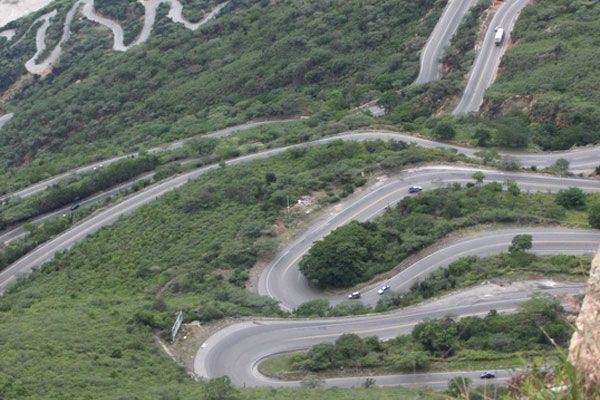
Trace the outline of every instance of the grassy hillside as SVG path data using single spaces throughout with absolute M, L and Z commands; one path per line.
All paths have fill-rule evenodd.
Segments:
M 502 62 L 501 73 L 497 81 L 487 93 L 485 108 L 488 114 L 494 115 L 513 112 L 517 110 L 525 112 L 532 122 L 533 141 L 545 149 L 559 149 L 600 141 L 600 41 L 600 3 L 596 1 L 573 0 L 540 0 L 526 8 L 519 19 L 512 38 L 517 42 L 506 54 Z
M 99 154 L 115 154 L 121 149 L 188 136 L 233 123 L 261 117 L 319 113 L 331 117 L 394 87 L 401 88 L 412 81 L 418 70 L 418 53 L 439 15 L 444 2 L 431 0 L 416 2 L 408 0 L 307 1 L 300 7 L 292 2 L 258 2 L 247 0 L 234 0 L 217 19 L 194 33 L 164 17 L 168 9 L 165 4 L 160 7 L 152 37 L 148 42 L 125 53 L 111 52 L 112 38 L 108 31 L 89 21 L 76 19 L 73 27 L 74 33 L 59 64 L 48 78 L 31 81 L 2 108 L 15 112 L 14 120 L 0 131 L 0 164 L 6 172 L 30 162 L 47 163 L 60 157 L 62 163 Z M 0 74 L 0 82 L 13 82 L 19 74 L 8 66 Z M 34 54 L 23 50 L 16 55 L 7 43 L 0 42 L 0 54 L 22 58 L 22 54 Z M 31 47 L 33 31 L 22 44 Z M 110 1 L 99 4 L 105 10 Z M 122 13 L 136 13 L 126 8 Z
M 294 151 L 270 159 L 221 168 L 152 203 L 63 253 L 0 298 L 0 334 L 4 351 L 0 352 L 0 398 L 70 399 L 75 398 L 106 399 L 167 399 L 166 394 L 179 393 L 182 399 L 194 399 L 204 390 L 155 347 L 153 333 L 165 332 L 172 323 L 174 311 L 184 309 L 186 321 L 195 319 L 206 322 L 229 316 L 256 315 L 279 315 L 280 311 L 273 300 L 256 296 L 244 290 L 251 268 L 258 259 L 270 258 L 278 244 L 278 234 L 294 227 L 306 216 L 303 209 L 284 214 L 288 195 L 293 202 L 301 195 L 316 194 L 315 202 L 326 204 L 337 201 L 365 183 L 364 172 L 367 177 L 388 159 L 411 161 L 417 155 L 423 160 L 454 160 L 456 156 L 440 150 L 424 150 L 395 143 L 338 143 Z

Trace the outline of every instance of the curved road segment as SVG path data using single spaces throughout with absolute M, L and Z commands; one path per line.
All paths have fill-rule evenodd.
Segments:
M 415 82 L 419 84 L 425 83 L 439 79 L 441 75 L 441 69 L 442 65 L 441 61 L 447 47 L 458 29 L 463 18 L 471 8 L 479 0 L 450 0 L 437 23 L 421 53 L 419 74 Z
M 57 183 L 68 176 L 81 174 L 94 171 L 94 170 L 126 158 L 138 156 L 138 151 L 124 155 L 92 163 L 66 172 L 36 183 L 29 186 L 16 192 L 0 196 L 0 203 L 5 200 L 11 197 L 15 197 L 24 198 L 40 192 Z M 302 116 L 300 119 L 285 119 L 249 122 L 243 124 L 222 129 L 202 135 L 203 138 L 222 138 L 241 131 L 247 130 L 264 125 L 297 121 L 302 120 Z M 165 151 L 174 150 L 181 148 L 188 142 L 198 137 L 195 136 L 147 149 L 146 153 L 155 154 Z M 9 114 L 11 118 L 13 114 Z
M 510 38 L 510 33 L 522 9 L 528 4 L 529 0 L 508 0 L 500 5 L 490 24 L 483 41 L 481 49 L 472 68 L 468 82 L 462 97 L 458 105 L 451 114 L 455 115 L 473 112 L 477 112 L 483 102 L 485 91 L 490 87 L 494 80 L 502 57 L 508 46 Z M 497 27 L 503 28 L 505 32 L 505 36 L 501 45 L 496 46 L 494 42 L 495 28 Z
M 40 246 L 4 270 L 0 272 L 0 294 L 14 280 L 16 274 L 28 272 L 51 259 L 58 252 L 65 250 L 95 231 L 116 221 L 121 215 L 125 215 L 163 195 L 212 170 L 218 168 L 218 164 L 212 164 L 168 179 L 145 189 L 97 213 L 50 241 Z M 405 194 L 406 182 L 417 182 L 426 187 L 446 182 L 468 181 L 474 171 L 482 170 L 481 168 L 467 167 L 460 168 L 443 166 L 445 167 L 430 167 L 406 171 L 400 178 L 404 185 L 402 189 L 397 189 L 391 182 L 376 191 L 378 193 L 386 193 L 386 200 L 378 199 L 379 208 L 369 207 L 371 215 L 375 215 L 388 205 L 400 200 Z M 576 186 L 588 191 L 596 191 L 600 189 L 600 181 L 561 178 L 541 175 L 484 170 L 489 179 L 503 181 L 507 179 L 515 179 L 524 190 L 554 190 Z M 377 134 L 365 134 L 346 135 L 325 138 L 312 142 L 282 147 L 244 156 L 228 161 L 227 164 L 236 164 L 272 156 L 291 149 L 327 143 L 336 140 L 364 140 L 380 138 Z M 375 195 L 373 201 L 378 198 Z
M 435 318 L 451 313 L 461 316 L 484 314 L 491 309 L 510 311 L 537 290 L 553 294 L 576 293 L 584 288 L 579 283 L 520 282 L 504 288 L 488 284 L 405 309 L 388 313 L 346 318 L 307 320 L 287 320 L 263 319 L 236 324 L 218 332 L 207 340 L 197 354 L 195 370 L 200 376 L 213 377 L 229 375 L 237 385 L 293 386 L 299 383 L 273 380 L 259 374 L 256 367 L 261 359 L 274 353 L 303 349 L 324 341 L 332 341 L 342 333 L 353 332 L 364 336 L 376 334 L 383 339 L 410 332 L 413 326 L 424 318 Z M 310 229 L 286 247 L 281 254 L 260 276 L 259 291 L 280 300 L 285 308 L 292 308 L 309 299 L 326 296 L 335 304 L 345 298 L 338 295 L 325 295 L 309 287 L 297 267 L 297 262 L 308 250 L 313 242 L 320 239 L 333 229 L 352 220 L 369 220 L 405 197 L 409 186 L 417 184 L 429 189 L 456 182 L 463 183 L 471 181 L 471 174 L 481 168 L 433 166 L 407 170 L 391 179 L 368 188 L 365 193 L 351 197 L 338 212 L 325 216 Z M 408 289 L 418 279 L 458 258 L 468 255 L 484 256 L 505 251 L 515 234 L 530 233 L 534 238 L 534 252 L 541 254 L 592 254 L 600 241 L 600 232 L 562 228 L 524 228 L 500 230 L 470 235 L 453 241 L 424 257 L 385 282 L 391 284 L 394 290 Z M 31 271 L 92 233 L 170 191 L 218 167 L 210 165 L 166 180 L 143 190 L 93 215 L 49 242 L 39 247 L 0 273 L 0 294 L 12 282 L 17 274 Z M 493 45 L 493 27 L 502 25 L 508 34 L 526 1 L 516 0 L 504 3 L 496 14 L 473 69 L 466 91 L 455 113 L 477 111 L 482 101 L 484 91 L 492 82 L 506 44 L 498 47 Z M 453 0 L 445 10 L 442 18 L 447 24 L 438 23 L 422 55 L 422 67 L 418 81 L 425 82 L 437 78 L 440 57 L 446 40 L 450 40 L 462 18 L 475 1 L 469 0 Z M 279 148 L 230 160 L 227 164 L 235 164 L 271 156 L 293 148 L 325 143 L 337 140 L 400 140 L 428 147 L 447 147 L 473 157 L 478 149 L 443 144 L 393 132 L 353 132 L 326 138 L 313 142 Z M 523 173 L 484 170 L 487 181 L 515 180 L 525 191 L 554 191 L 572 186 L 591 192 L 600 191 L 600 181 L 561 178 Z M 600 148 L 588 148 L 569 152 L 545 154 L 502 153 L 526 166 L 549 167 L 560 157 L 569 160 L 574 171 L 593 169 L 598 163 Z M 403 375 L 375 377 L 378 384 L 426 385 L 435 388 L 444 388 L 451 377 L 462 375 L 477 379 L 476 372 L 461 372 Z M 29 187 L 12 195 L 24 197 L 44 189 L 67 175 L 86 172 L 128 156 L 122 156 L 83 167 Z M 353 386 L 364 382 L 364 377 L 328 379 L 327 384 L 333 386 Z M 378 283 L 366 289 L 362 300 L 369 304 L 376 304 Z M 205 136 L 221 137 L 262 123 L 251 123 Z M 151 153 L 182 147 L 184 140 L 151 149 Z M 495 383 L 507 381 L 510 371 L 500 371 Z
M 492 309 L 500 311 L 512 311 L 535 291 L 556 295 L 577 293 L 583 289 L 581 284 L 566 284 L 553 286 L 553 282 L 524 282 L 505 287 L 487 284 L 415 306 L 387 313 L 328 319 L 258 319 L 232 325 L 212 335 L 198 350 L 194 364 L 194 372 L 200 376 L 210 378 L 228 375 L 237 386 L 299 386 L 298 381 L 282 381 L 268 378 L 257 372 L 257 365 L 262 359 L 275 354 L 303 349 L 325 342 L 333 342 L 340 334 L 352 332 L 364 337 L 376 335 L 385 340 L 403 334 L 409 334 L 414 326 L 425 318 L 439 318 L 449 314 L 461 316 L 484 315 Z M 450 378 L 458 375 L 469 376 L 476 384 L 479 380 L 477 372 L 458 372 L 454 372 L 373 377 L 378 385 L 427 386 L 438 389 L 445 389 Z M 349 377 L 326 380 L 327 386 L 360 386 L 367 377 Z M 510 377 L 510 371 L 497 371 L 497 378 L 489 383 L 503 383 Z
M 535 153 L 525 153 L 501 151 L 497 153 L 502 157 L 511 159 L 519 163 L 524 167 L 532 167 L 543 168 L 551 166 L 559 159 L 567 159 L 571 172 L 584 172 L 591 171 L 600 164 L 600 146 L 594 146 L 559 152 Z M 475 148 L 439 142 L 393 131 L 357 131 L 343 133 L 324 138 L 315 143 L 322 143 L 335 140 L 395 140 L 418 145 L 429 148 L 444 148 L 451 149 L 470 157 L 476 158 L 479 151 L 491 149 Z M 0 196 L 0 202 L 12 197 L 24 198 L 44 190 L 68 176 L 85 173 L 128 157 L 137 156 L 137 152 L 126 155 L 115 157 L 77 168 L 36 183 L 16 192 Z M 298 121 L 302 119 L 288 119 L 252 122 L 219 130 L 202 136 L 208 138 L 219 138 L 256 127 L 269 124 Z M 180 148 L 195 137 L 185 139 L 152 148 L 146 151 L 153 154 L 168 150 Z

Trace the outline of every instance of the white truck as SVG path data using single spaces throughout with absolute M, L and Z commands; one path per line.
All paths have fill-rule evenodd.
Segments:
M 502 28 L 496 27 L 495 29 L 495 33 L 494 42 L 496 46 L 500 46 L 503 42 L 504 38 L 504 29 Z

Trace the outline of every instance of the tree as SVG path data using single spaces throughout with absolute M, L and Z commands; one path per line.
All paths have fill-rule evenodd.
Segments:
M 303 387 L 311 389 L 315 389 L 324 385 L 325 382 L 314 375 L 312 374 L 308 374 L 310 375 L 305 376 L 300 383 L 302 387 Z
M 448 140 L 454 138 L 456 134 L 454 127 L 450 124 L 446 122 L 439 122 L 435 127 L 433 131 L 434 135 L 439 138 Z
M 277 181 L 277 177 L 276 177 L 275 173 L 271 172 L 267 172 L 265 176 L 265 180 L 267 184 L 275 183 Z
M 586 202 L 586 194 L 580 189 L 575 187 L 571 187 L 564 190 L 559 191 L 556 197 L 556 203 L 567 209 L 572 209 L 581 210 L 585 208 Z
M 458 334 L 456 322 L 450 317 L 446 317 L 442 319 L 426 320 L 421 322 L 415 326 L 412 333 L 412 337 L 424 347 L 428 351 L 435 356 L 448 357 L 453 354 L 458 342 L 457 341 Z
M 589 209 L 589 215 L 588 217 L 590 226 L 594 227 L 592 228 L 600 229 L 600 202 L 591 205 Z
M 570 165 L 569 161 L 561 158 L 556 161 L 553 166 L 553 169 L 560 174 L 563 175 L 567 174 L 569 169 Z
M 225 376 L 223 377 L 217 378 L 209 380 L 205 385 L 203 399 L 206 400 L 234 400 L 238 399 L 238 390 L 232 386 L 230 379 Z
M 520 193 L 520 189 L 517 184 L 516 181 L 512 180 L 507 180 L 506 183 L 507 188 L 508 192 L 512 194 L 514 196 L 519 196 L 521 192 Z
M 402 353 L 398 359 L 393 362 L 393 368 L 401 371 L 408 372 L 422 371 L 428 368 L 430 364 L 430 359 L 428 353 L 421 351 L 408 351 Z
M 368 348 L 364 341 L 358 335 L 354 334 L 343 334 L 336 340 L 335 345 L 336 349 L 341 356 L 348 360 L 354 360 L 357 358 L 365 356 L 368 352 Z
M 297 316 L 308 317 L 325 317 L 330 309 L 330 305 L 328 300 L 324 299 L 315 299 L 306 302 L 302 304 L 296 309 L 295 313 Z
M 516 117 L 508 117 L 500 120 L 500 124 L 497 129 L 494 138 L 495 141 L 498 146 L 513 148 L 518 148 L 527 147 L 531 134 L 530 128 L 524 118 Z
M 477 145 L 481 147 L 484 147 L 488 145 L 488 141 L 490 140 L 492 135 L 490 131 L 488 129 L 482 128 L 478 128 L 475 132 L 473 136 L 473 138 L 477 141 Z
M 512 240 L 512 242 L 509 248 L 509 252 L 512 254 L 516 253 L 523 252 L 532 248 L 532 236 L 525 234 L 523 235 L 516 235 Z
M 471 177 L 475 180 L 477 184 L 481 184 L 485 178 L 485 176 L 483 172 L 482 171 L 478 171 L 474 173 L 473 173 Z
M 363 384 L 362 386 L 365 388 L 370 388 L 375 386 L 376 384 L 376 380 L 373 378 L 367 378 Z
M 375 223 L 366 222 L 366 223 L 353 222 L 335 230 L 324 239 L 316 243 L 303 258 L 300 264 L 300 270 L 312 284 L 322 287 L 348 287 L 362 280 L 372 262 L 379 259 L 380 255 L 385 252 L 386 242 L 380 229 Z
M 335 345 L 330 343 L 321 343 L 313 346 L 307 354 L 307 359 L 305 363 L 306 368 L 311 371 L 317 371 L 335 368 L 342 364 L 343 362 L 341 355 L 339 354 Z

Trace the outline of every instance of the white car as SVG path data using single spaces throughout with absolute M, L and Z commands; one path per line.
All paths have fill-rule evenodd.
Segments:
M 408 191 L 410 192 L 408 193 L 417 193 L 423 190 L 424 189 L 420 186 L 411 186 Z
M 361 297 L 361 292 L 360 294 L 359 290 L 348 295 L 348 299 L 360 299 Z
M 378 291 L 378 294 L 381 295 L 382 295 L 390 290 L 390 285 L 385 284 L 387 285 L 382 286 Z

